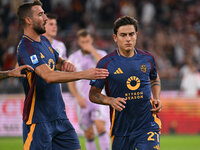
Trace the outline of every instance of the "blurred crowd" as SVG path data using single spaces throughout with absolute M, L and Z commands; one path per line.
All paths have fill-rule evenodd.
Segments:
M 162 83 L 162 90 L 187 90 L 187 86 L 197 84 L 195 87 L 199 88 L 200 76 L 199 74 L 200 68 L 200 1 L 196 0 L 144 0 L 140 1 L 136 0 L 55 0 L 41 0 L 43 4 L 45 12 L 50 12 L 56 14 L 58 18 L 59 33 L 58 34 L 57 39 L 62 40 L 65 44 L 67 48 L 67 56 L 78 48 L 76 40 L 76 32 L 81 28 L 85 28 L 91 32 L 95 39 L 95 46 L 108 52 L 113 51 L 116 47 L 112 39 L 112 26 L 115 19 L 123 15 L 127 15 L 135 17 L 139 22 L 139 33 L 136 47 L 142 49 L 150 51 L 155 57 Z M 16 13 L 18 6 L 22 0 L 0 0 L 0 70 L 7 70 L 13 68 L 16 62 L 16 51 L 18 43 L 23 33 L 21 28 L 18 24 Z M 189 79 L 188 75 L 191 75 L 193 80 Z M 14 84 L 19 84 L 16 82 L 8 80 Z M 1 88 L 2 83 L 4 88 L 5 88 L 3 81 L 0 85 Z M 183 80 L 188 80 L 185 85 Z

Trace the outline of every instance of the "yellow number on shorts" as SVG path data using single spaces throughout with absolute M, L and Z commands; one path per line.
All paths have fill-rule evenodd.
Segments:
M 152 137 L 155 135 L 157 136 L 157 142 L 159 142 L 159 134 L 155 132 L 149 132 L 147 133 L 149 135 L 148 139 L 147 139 L 148 141 L 155 141 L 155 139 Z M 150 135 L 149 134 L 150 134 Z
M 157 142 L 159 142 L 159 135 L 156 131 L 155 133 L 157 137 Z
M 147 139 L 148 141 L 155 141 L 155 139 L 154 138 L 152 138 L 154 136 L 154 133 L 153 132 L 148 132 L 147 134 L 150 136 L 148 137 L 148 139 Z M 150 135 L 149 135 L 150 134 Z

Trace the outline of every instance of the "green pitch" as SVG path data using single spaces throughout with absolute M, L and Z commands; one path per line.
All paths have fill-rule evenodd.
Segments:
M 161 150 L 200 150 L 200 135 L 191 136 L 189 135 L 162 135 L 161 138 Z M 0 150 L 22 150 L 23 148 L 22 138 L 6 138 L 0 137 Z M 82 150 L 86 150 L 85 147 L 85 139 L 82 137 L 80 137 L 80 141 L 82 149 Z M 98 143 L 96 139 L 97 145 Z

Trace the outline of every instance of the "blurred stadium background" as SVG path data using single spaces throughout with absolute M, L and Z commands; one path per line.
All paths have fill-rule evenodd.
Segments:
M 67 50 L 67 57 L 78 48 L 76 41 L 76 31 L 81 28 L 86 28 L 92 33 L 95 39 L 95 47 L 111 52 L 116 47 L 112 39 L 112 25 L 114 20 L 120 16 L 125 15 L 134 16 L 139 22 L 139 36 L 137 42 L 137 48 L 150 51 L 155 57 L 161 79 L 162 85 L 161 99 L 163 103 L 163 107 L 162 111 L 159 115 L 162 121 L 161 149 L 165 150 L 182 150 L 187 149 L 196 150 L 200 149 L 200 1 L 196 0 L 143 0 L 141 1 L 135 0 L 46 0 L 41 0 L 43 4 L 43 8 L 47 12 L 55 13 L 58 17 L 59 32 L 57 38 L 65 43 Z M 22 124 L 21 115 L 23 107 L 23 99 L 24 101 L 23 89 L 19 79 L 12 79 L 0 81 L 0 150 L 4 150 L 13 149 L 18 150 L 22 149 L 22 130 L 21 128 Z M 6 70 L 11 69 L 15 66 L 16 60 L 16 49 L 19 41 L 23 33 L 21 28 L 18 24 L 16 16 L 16 11 L 22 0 L 0 0 L 0 70 Z M 80 136 L 81 142 L 84 146 L 84 139 L 82 136 L 82 132 L 78 126 L 75 108 L 75 100 L 72 100 L 66 84 L 63 84 L 63 94 L 66 105 L 67 114 Z

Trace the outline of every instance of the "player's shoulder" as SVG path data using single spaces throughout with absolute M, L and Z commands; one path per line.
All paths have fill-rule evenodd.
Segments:
M 112 60 L 116 58 L 117 54 L 116 50 L 114 50 L 114 51 L 108 54 L 99 60 L 98 64 L 96 65 L 99 66 L 99 65 L 103 66 L 112 61 Z
M 46 37 L 42 35 L 41 34 L 40 38 L 42 42 L 45 42 L 51 45 L 50 42 L 47 37 Z
M 30 38 L 27 36 L 23 35 L 23 36 L 18 45 L 17 50 L 17 51 L 22 50 L 20 51 L 28 49 L 32 49 L 32 48 L 34 44 L 33 43 L 34 41 Z
M 146 50 L 138 49 L 136 49 L 136 52 L 141 55 L 147 57 L 153 58 L 153 54 L 150 52 Z

